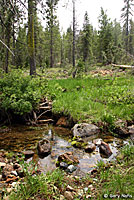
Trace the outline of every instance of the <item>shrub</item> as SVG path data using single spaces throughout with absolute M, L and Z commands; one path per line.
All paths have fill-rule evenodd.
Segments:
M 21 115 L 28 113 L 34 109 L 40 100 L 43 95 L 44 95 L 47 83 L 46 80 L 40 80 L 40 78 L 31 78 L 30 76 L 24 75 L 22 71 L 20 70 L 14 70 L 8 74 L 4 74 L 3 76 L 4 77 L 0 79 L 0 109 L 4 109 L 6 111 L 10 110 L 14 112 L 13 113 Z

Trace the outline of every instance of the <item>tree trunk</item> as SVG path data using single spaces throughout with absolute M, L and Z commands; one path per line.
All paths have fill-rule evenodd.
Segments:
M 50 42 L 50 67 L 53 68 L 53 62 L 54 64 L 53 57 L 53 21 L 51 27 L 51 33 L 50 31 L 51 36 L 49 37 L 51 37 Z
M 10 36 L 11 32 L 11 22 L 9 19 L 5 32 L 6 36 L 5 34 L 5 41 L 7 42 L 5 42 L 8 47 L 10 48 L 10 38 L 11 34 Z M 6 48 L 5 52 L 6 50 L 5 55 L 5 65 L 4 69 L 5 73 L 8 73 L 9 57 L 9 49 Z
M 73 66 L 75 69 L 75 34 L 76 30 L 75 29 L 75 0 L 73 0 Z
M 34 4 L 33 0 L 28 0 L 28 47 L 29 57 L 30 71 L 30 75 L 35 75 L 36 73 L 35 57 L 35 51 L 34 36 Z

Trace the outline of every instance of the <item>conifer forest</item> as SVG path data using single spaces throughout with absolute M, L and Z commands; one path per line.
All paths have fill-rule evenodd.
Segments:
M 134 0 L 122 0 L 122 5 L 120 8 L 120 19 L 116 19 L 116 11 L 115 14 L 115 19 L 111 19 L 107 10 L 100 6 L 100 11 L 97 17 L 98 21 L 98 26 L 90 18 L 89 5 L 91 9 L 94 2 L 85 0 L 0 0 L 0 200 L 87 200 L 91 199 L 95 200 L 112 199 L 134 199 L 134 16 Z M 83 15 L 83 21 L 81 25 L 78 14 L 78 5 L 87 5 L 87 9 Z M 70 13 L 63 23 L 59 15 L 60 11 L 64 20 L 66 12 Z M 101 0 L 99 5 L 106 0 Z M 97 14 L 97 7 L 94 13 Z M 71 16 L 70 25 L 68 22 Z M 115 11 L 111 5 L 111 10 Z

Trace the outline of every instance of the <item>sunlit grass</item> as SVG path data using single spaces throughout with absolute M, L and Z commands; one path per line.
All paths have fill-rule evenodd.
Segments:
M 134 115 L 134 94 L 133 96 L 134 90 L 134 83 L 133 85 L 134 78 L 129 76 L 127 77 L 119 77 L 114 80 L 110 77 L 106 79 L 102 78 L 96 78 L 74 79 L 50 80 L 48 83 L 48 88 L 49 94 L 53 100 L 53 112 L 62 112 L 65 114 L 70 114 L 74 119 L 81 120 L 91 121 L 95 122 L 104 119 L 104 115 L 109 114 L 113 116 L 114 118 L 118 119 L 131 120 Z

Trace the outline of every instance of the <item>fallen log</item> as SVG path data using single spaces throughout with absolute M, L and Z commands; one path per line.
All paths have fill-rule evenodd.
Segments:
M 124 65 L 112 64 L 112 66 L 122 68 L 130 69 L 134 68 L 134 66 Z

